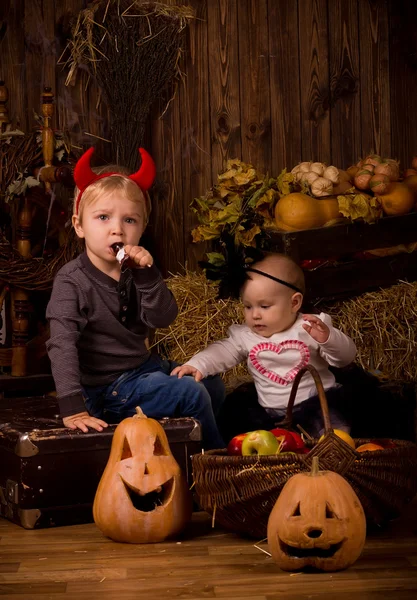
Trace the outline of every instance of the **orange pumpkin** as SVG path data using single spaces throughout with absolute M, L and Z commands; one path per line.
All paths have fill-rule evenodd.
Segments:
M 356 448 L 356 451 L 362 453 L 360 452 L 368 451 L 383 450 L 384 448 L 380 445 L 373 443 L 366 443 Z
M 334 472 L 318 470 L 318 458 L 314 456 L 310 473 L 300 473 L 290 478 L 283 488 L 269 517 L 267 533 L 269 547 L 272 557 L 281 569 L 288 571 L 297 571 L 309 566 L 325 571 L 337 571 L 348 567 L 358 559 L 365 544 L 366 532 L 366 522 L 363 509 L 355 492 L 343 477 Z
M 327 223 L 340 217 L 339 208 L 337 198 L 331 196 L 318 199 L 302 193 L 295 192 L 282 197 L 275 206 L 275 221 L 278 228 L 287 231 L 293 231 L 309 229 L 321 227 Z
M 415 200 L 417 200 L 417 174 L 413 175 L 411 175 L 405 178 L 403 182 L 414 194 Z
M 140 543 L 159 542 L 180 532 L 191 517 L 192 503 L 187 484 L 171 452 L 165 432 L 157 421 L 146 417 L 140 408 L 136 408 L 137 414 L 122 421 L 115 430 L 109 459 L 98 486 L 93 505 L 94 522 L 107 537 L 119 542 Z
M 410 188 L 403 183 L 396 183 L 398 182 L 392 184 L 387 194 L 381 195 L 377 195 L 382 205 L 383 210 L 386 215 L 401 215 L 409 213 L 413 208 L 415 200 L 414 195 Z

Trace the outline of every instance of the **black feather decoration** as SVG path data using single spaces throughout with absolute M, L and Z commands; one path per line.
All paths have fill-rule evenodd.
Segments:
M 240 291 L 247 278 L 247 268 L 256 262 L 261 261 L 264 257 L 264 253 L 258 248 L 239 246 L 235 245 L 233 237 L 228 234 L 221 237 L 222 253 L 225 261 L 221 264 L 215 264 L 205 261 L 199 261 L 199 266 L 205 270 L 206 276 L 209 280 L 219 281 L 218 294 L 218 299 L 225 299 L 229 298 L 238 299 L 240 295 Z

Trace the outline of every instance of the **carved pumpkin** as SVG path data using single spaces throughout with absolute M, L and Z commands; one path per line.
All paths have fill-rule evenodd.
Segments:
M 314 457 L 311 472 L 297 474 L 287 481 L 269 517 L 267 533 L 270 551 L 274 560 L 282 570 L 296 571 L 309 566 L 325 571 L 334 571 L 346 568 L 357 560 L 362 551 L 366 536 L 366 524 L 364 512 L 358 497 L 345 479 L 332 471 L 318 471 L 318 458 Z
M 191 516 L 192 504 L 189 490 L 178 465 L 171 453 L 165 432 L 157 421 L 146 417 L 140 408 L 136 408 L 137 414 L 122 421 L 115 430 L 109 459 L 98 486 L 93 507 L 94 522 L 104 534 L 115 541 L 134 543 L 152 543 L 161 541 L 180 532 Z

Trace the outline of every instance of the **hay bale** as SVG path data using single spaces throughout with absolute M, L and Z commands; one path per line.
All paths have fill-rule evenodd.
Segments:
M 417 363 L 416 359 L 417 343 L 417 282 L 412 283 L 402 282 L 394 286 L 374 292 L 367 293 L 353 299 L 338 302 L 329 306 L 320 306 L 319 310 L 330 313 L 334 324 L 354 340 L 358 348 L 357 363 L 366 370 L 377 369 L 383 372 L 390 380 L 417 381 Z M 172 275 L 166 282 L 176 298 L 179 308 L 179 316 L 169 328 L 156 331 L 154 343 L 161 355 L 181 363 L 186 361 L 209 344 L 227 336 L 227 330 L 231 324 L 243 322 L 243 310 L 239 301 L 217 299 L 217 285 L 207 280 L 203 274 L 186 271 L 185 275 Z M 245 362 L 223 375 L 228 390 L 235 387 L 237 383 L 250 379 Z
M 391 380 L 417 381 L 417 363 L 416 359 L 417 343 L 417 282 L 401 282 L 396 285 L 373 292 L 369 292 L 355 298 L 336 303 L 329 307 L 321 309 L 331 314 L 334 325 L 351 337 L 356 343 L 358 350 L 356 362 L 365 369 L 378 369 Z
M 161 355 L 182 364 L 209 344 L 227 336 L 227 329 L 234 323 L 243 322 L 243 311 L 240 302 L 229 299 L 225 300 L 217 299 L 218 287 L 214 282 L 208 281 L 204 274 L 187 271 L 184 275 L 173 275 L 167 279 L 167 284 L 176 298 L 179 309 L 178 317 L 170 327 L 156 331 L 153 344 Z M 224 375 L 224 380 L 228 389 L 234 388 L 236 384 L 249 379 L 246 363 L 242 363 Z

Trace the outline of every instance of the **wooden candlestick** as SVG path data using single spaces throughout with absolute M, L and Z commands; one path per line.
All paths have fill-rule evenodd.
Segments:
M 54 98 L 50 87 L 45 87 L 42 96 L 42 111 L 44 123 L 42 131 L 42 143 L 44 163 L 45 167 L 51 167 L 53 162 L 55 141 L 54 143 L 54 134 L 51 127 L 51 123 L 54 112 L 53 98 Z M 48 179 L 44 181 L 45 189 L 48 193 L 51 193 L 51 183 Z

